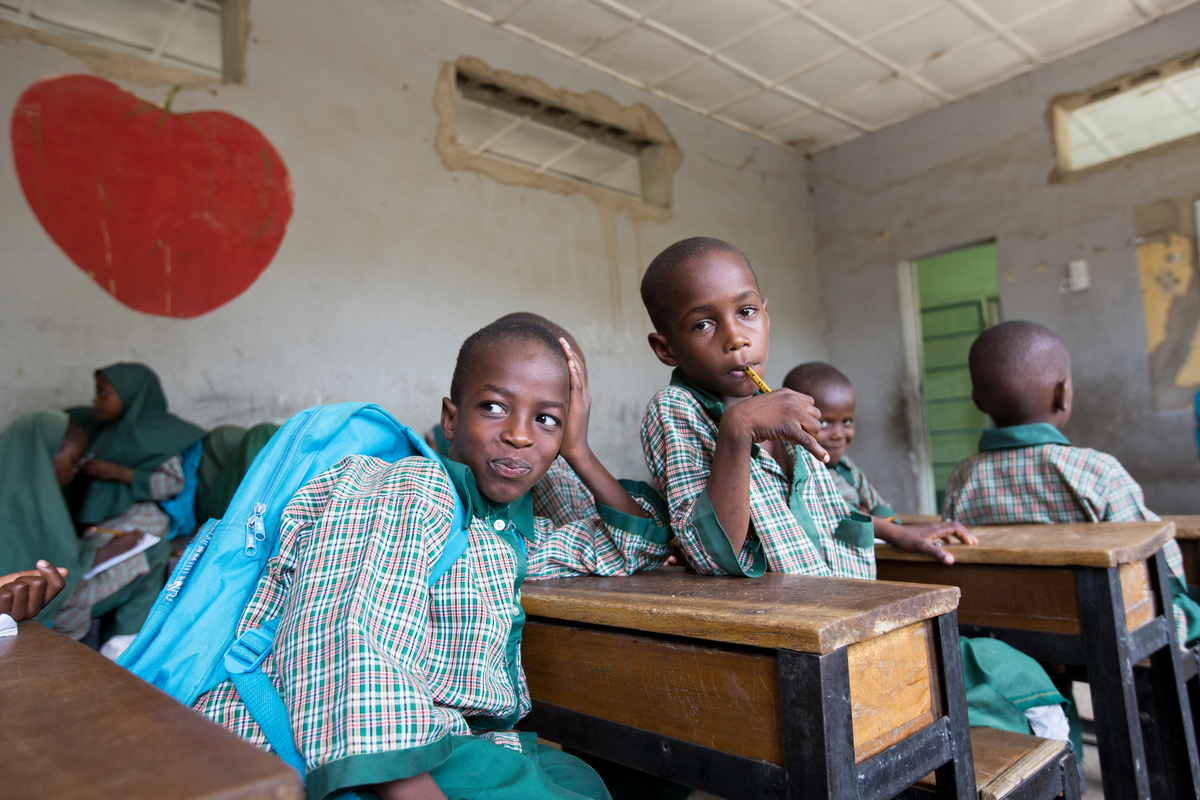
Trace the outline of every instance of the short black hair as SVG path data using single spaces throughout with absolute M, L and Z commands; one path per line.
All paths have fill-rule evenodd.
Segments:
M 1043 412 L 1048 395 L 1069 369 L 1069 355 L 1064 345 L 1053 331 L 1037 323 L 1013 320 L 1001 323 L 984 331 L 970 347 L 968 362 L 974 396 L 979 407 L 997 422 L 1026 418 Z
M 575 347 L 575 339 L 566 329 L 541 315 L 526 311 L 511 312 L 499 318 L 495 322 L 514 320 L 531 322 L 540 325 L 545 328 L 557 338 L 564 338 Z
M 743 264 L 758 286 L 757 278 L 746 255 L 739 248 L 725 241 L 709 237 L 693 237 L 676 242 L 669 246 L 656 256 L 647 268 L 642 280 L 640 290 L 644 305 L 656 329 L 661 333 L 668 325 L 667 315 L 683 268 L 697 258 L 715 252 L 723 252 L 735 255 Z
M 785 378 L 783 383 L 784 387 L 802 393 L 812 395 L 814 390 L 830 384 L 843 386 L 853 390 L 853 386 L 850 380 L 840 370 L 825 362 L 814 361 L 804 363 L 792 369 Z
M 467 383 L 486 351 L 496 345 L 520 342 L 536 342 L 542 344 L 566 367 L 567 358 L 556 336 L 543 324 L 523 318 L 502 318 L 469 335 L 460 348 L 453 373 L 450 391 L 450 401 L 456 405 L 460 404 Z

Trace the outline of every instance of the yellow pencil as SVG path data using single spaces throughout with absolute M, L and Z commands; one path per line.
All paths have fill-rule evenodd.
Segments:
M 129 532 L 125 530 L 118 530 L 95 526 L 89 526 L 86 532 L 93 532 L 115 536 L 122 536 Z
M 768 386 L 756 373 L 749 365 L 744 369 L 748 375 L 760 390 L 764 393 L 768 393 L 772 391 Z

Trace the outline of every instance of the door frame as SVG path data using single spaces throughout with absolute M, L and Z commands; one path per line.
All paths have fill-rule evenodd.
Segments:
M 914 260 L 904 260 L 897 263 L 900 316 L 906 373 L 906 406 L 909 426 L 910 458 L 916 483 L 918 506 L 916 513 L 930 515 L 937 513 L 931 445 L 925 411 L 923 379 L 923 359 L 918 280 Z

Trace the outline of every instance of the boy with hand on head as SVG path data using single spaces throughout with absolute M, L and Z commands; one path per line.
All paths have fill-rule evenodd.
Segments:
M 960 524 L 951 520 L 922 525 L 901 525 L 895 522 L 896 513 L 871 484 L 859 468 L 845 453 L 855 434 L 856 395 L 850 380 L 833 366 L 822 362 L 808 362 L 793 369 L 784 380 L 784 387 L 813 398 L 813 403 L 820 411 L 820 427 L 815 437 L 830 456 L 826 465 L 835 484 L 848 505 L 872 516 L 875 535 L 905 549 L 925 552 L 935 556 L 947 564 L 954 564 L 954 557 L 936 543 L 954 537 L 967 544 L 977 544 L 975 537 Z
M 670 507 L 670 525 L 691 565 L 700 573 L 757 576 L 767 571 L 871 579 L 875 576 L 873 521 L 845 503 L 824 466 L 830 457 L 817 440 L 820 414 L 810 397 L 787 389 L 761 394 L 747 369 L 761 371 L 767 362 L 769 325 L 767 306 L 746 256 L 732 244 L 699 236 L 673 244 L 657 256 L 645 272 L 640 292 L 655 329 L 648 342 L 661 362 L 675 368 L 670 385 L 656 393 L 643 417 L 642 442 L 649 469 Z
M 273 649 L 263 666 L 288 706 L 297 748 L 306 762 L 309 798 L 335 797 L 347 790 L 381 798 L 608 798 L 602 780 L 577 758 L 537 744 L 535 735 L 511 730 L 531 704 L 520 661 L 522 580 L 588 574 L 624 575 L 660 565 L 667 556 L 666 531 L 647 531 L 642 510 L 592 455 L 586 441 L 583 370 L 545 328 L 525 321 L 493 322 L 467 339 L 459 352 L 449 397 L 443 399 L 441 428 L 451 446 L 440 464 L 417 456 L 391 463 L 353 455 L 300 489 L 283 512 L 279 546 L 239 624 L 239 632 L 280 616 Z M 561 453 L 597 499 L 599 512 L 561 527 L 533 514 L 530 490 Z M 196 708 L 260 747 L 267 741 L 228 681 L 197 699 Z M 452 532 L 456 496 L 467 510 L 467 549 L 432 587 L 426 583 Z
M 1071 416 L 1073 391 L 1069 354 L 1060 339 L 1046 327 L 1027 321 L 1008 321 L 986 330 L 973 344 L 968 355 L 973 399 L 977 407 L 992 419 L 996 427 L 982 433 L 978 453 L 960 463 L 949 478 L 943 515 L 969 525 L 1088 522 L 1153 521 L 1160 518 L 1145 507 L 1142 489 L 1114 457 L 1088 448 L 1073 446 L 1061 431 Z M 1200 608 L 1187 594 L 1179 545 L 1172 539 L 1162 547 L 1169 568 L 1180 644 L 1200 638 Z

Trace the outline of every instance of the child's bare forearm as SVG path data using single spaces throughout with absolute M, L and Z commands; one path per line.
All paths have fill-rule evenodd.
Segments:
M 377 784 L 371 787 L 381 800 L 446 800 L 446 797 L 429 774 L 425 772 L 407 779 L 401 779 L 382 784 Z
M 903 527 L 882 517 L 873 516 L 873 531 L 875 536 L 889 543 L 895 544 L 897 537 L 906 532 Z
M 750 515 L 749 495 L 752 435 L 727 414 L 719 427 L 712 466 L 706 488 L 715 513 L 732 546 L 735 553 L 740 551 L 749 533 Z
M 596 501 L 613 509 L 636 517 L 647 518 L 648 514 L 633 498 L 625 488 L 608 471 L 588 447 L 585 452 L 578 456 L 565 457 L 569 464 L 592 494 Z

